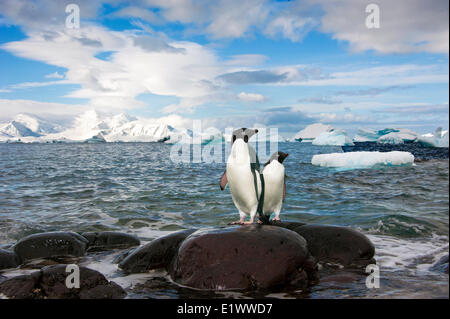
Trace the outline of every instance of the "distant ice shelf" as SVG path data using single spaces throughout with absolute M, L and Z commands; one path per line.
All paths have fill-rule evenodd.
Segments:
M 336 153 L 314 155 L 311 161 L 312 165 L 324 167 L 343 169 L 358 169 L 365 168 L 389 166 L 412 165 L 414 161 L 414 156 L 408 152 L 393 151 L 391 152 L 358 152 Z

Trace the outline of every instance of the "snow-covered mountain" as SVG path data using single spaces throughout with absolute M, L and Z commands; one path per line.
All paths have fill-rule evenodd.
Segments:
M 212 128 L 209 128 L 202 132 L 199 139 L 194 139 L 192 131 L 184 128 L 175 128 L 156 119 L 146 119 L 133 117 L 122 113 L 112 116 L 104 116 L 93 110 L 86 112 L 75 118 L 71 126 L 66 128 L 63 128 L 59 126 L 32 116 L 23 114 L 17 116 L 11 121 L 0 126 L 0 141 L 8 142 L 86 142 L 90 143 L 107 142 L 150 142 L 181 143 L 197 143 L 206 144 L 214 140 L 218 141 L 222 141 L 222 136 L 221 132 Z
M 18 114 L 13 120 L 9 122 L 4 124 L 0 124 L 0 139 L 11 139 L 25 137 L 38 137 L 58 132 L 63 129 L 60 125 L 48 122 L 37 117 L 26 114 Z

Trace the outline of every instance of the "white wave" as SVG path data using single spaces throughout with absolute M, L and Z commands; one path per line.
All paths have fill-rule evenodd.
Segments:
M 375 258 L 380 268 L 380 273 L 384 270 L 393 271 L 406 271 L 412 274 L 418 274 L 428 272 L 430 267 L 438 260 L 449 252 L 448 236 L 440 236 L 435 234 L 431 237 L 426 239 L 422 238 L 418 239 L 401 239 L 383 235 L 369 235 L 366 236 L 372 241 L 375 246 L 376 253 Z

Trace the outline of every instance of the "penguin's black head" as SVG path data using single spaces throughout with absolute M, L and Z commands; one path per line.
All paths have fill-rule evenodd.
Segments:
M 268 162 L 264 165 L 267 165 L 273 161 L 273 160 L 277 160 L 279 163 L 283 163 L 283 162 L 287 156 L 288 157 L 289 154 L 278 151 L 273 154 L 272 155 Z
M 242 128 L 237 130 L 236 129 L 233 133 L 232 138 L 232 144 L 238 139 L 243 139 L 245 143 L 248 143 L 249 139 L 259 131 L 256 129 Z

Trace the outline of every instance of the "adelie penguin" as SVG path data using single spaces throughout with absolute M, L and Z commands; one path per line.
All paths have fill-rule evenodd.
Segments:
M 220 181 L 220 186 L 223 191 L 228 182 L 230 189 L 233 201 L 239 212 L 240 218 L 238 222 L 232 224 L 252 224 L 258 209 L 258 205 L 261 192 L 261 184 L 259 168 L 259 162 L 255 151 L 248 143 L 249 139 L 259 131 L 256 129 L 241 128 L 233 132 L 232 139 L 232 145 L 230 154 L 227 161 L 227 167 Z M 246 222 L 245 220 L 246 216 L 250 216 L 250 220 Z
M 265 183 L 265 191 L 262 210 L 268 219 L 272 213 L 276 214 L 272 220 L 273 221 L 280 221 L 279 215 L 285 198 L 286 192 L 285 173 L 285 169 L 282 163 L 289 154 L 278 151 L 272 155 L 268 162 L 266 163 L 262 172 Z

